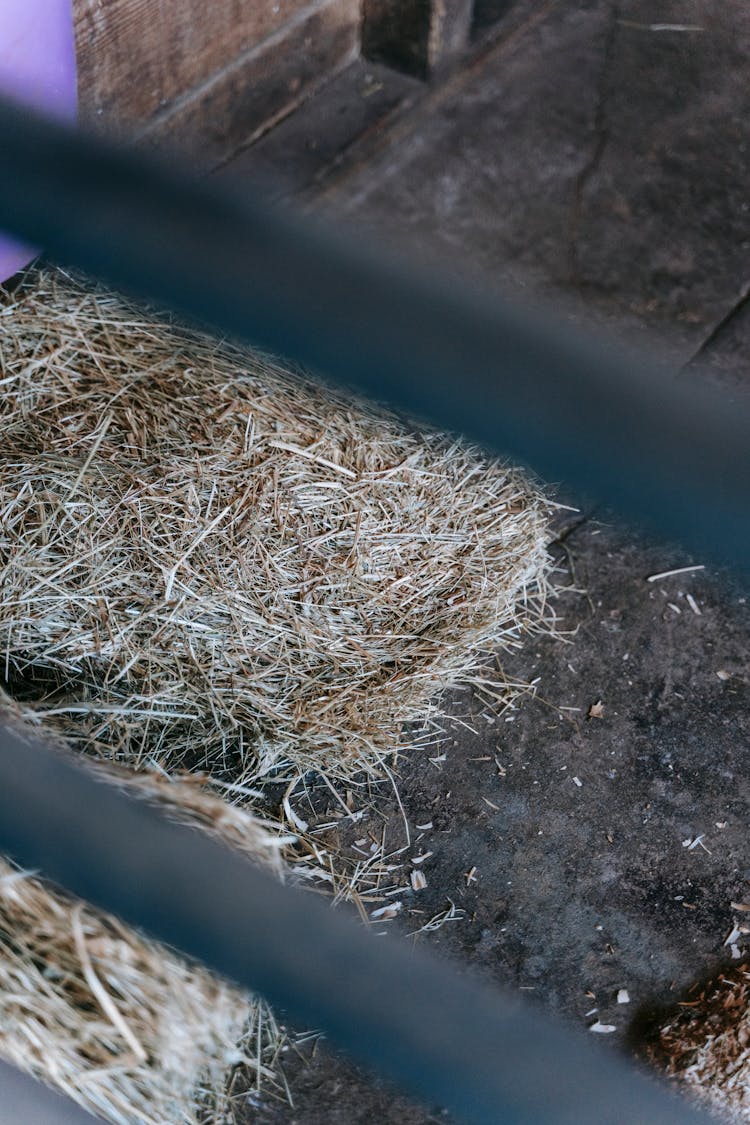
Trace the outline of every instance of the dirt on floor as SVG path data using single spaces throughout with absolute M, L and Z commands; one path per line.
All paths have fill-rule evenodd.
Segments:
M 503 986 L 523 990 L 529 1001 L 580 1028 L 599 1022 L 616 1029 L 606 1037 L 614 1049 L 638 1050 L 661 1011 L 681 998 L 687 986 L 733 958 L 724 942 L 737 916 L 730 904 L 750 899 L 750 856 L 746 844 L 750 805 L 750 662 L 747 651 L 750 611 L 743 589 L 727 575 L 700 568 L 649 582 L 658 573 L 699 564 L 677 549 L 645 543 L 598 517 L 572 523 L 555 548 L 559 561 L 558 628 L 572 630 L 568 638 L 538 637 L 502 665 L 505 676 L 536 683 L 536 690 L 511 713 L 498 717 L 476 694 L 456 692 L 449 704 L 456 718 L 444 745 L 402 760 L 399 787 L 412 842 L 403 860 L 407 883 L 411 856 L 433 853 L 420 865 L 428 884 L 422 891 L 403 890 L 403 914 L 378 928 L 407 935 L 456 907 L 440 928 L 408 939 L 440 950 Z M 438 1110 L 418 1110 L 316 1045 L 287 1053 L 287 1070 L 294 1106 L 268 1105 L 258 1119 L 265 1123 L 429 1122 L 446 1119 Z M 394 853 L 406 843 L 399 806 L 384 793 L 374 813 L 356 828 L 380 836 L 386 824 Z M 338 810 L 310 805 L 305 811 L 327 824 Z M 352 831 L 342 825 L 342 844 L 347 845 Z
M 623 524 L 586 499 L 565 497 L 582 512 L 565 514 L 556 533 L 558 636 L 535 636 L 502 662 L 503 675 L 535 686 L 515 711 L 500 716 L 471 691 L 454 693 L 445 745 L 400 760 L 402 812 L 386 788 L 358 830 L 387 831 L 392 850 L 404 847 L 405 884 L 415 855 L 431 853 L 420 865 L 427 886 L 403 891 L 401 915 L 377 927 L 443 951 L 499 984 L 523 991 L 530 1003 L 578 1028 L 598 1022 L 615 1029 L 602 1037 L 612 1049 L 637 1053 L 656 1017 L 692 983 L 744 953 L 724 944 L 737 916 L 730 903 L 750 901 L 750 675 L 748 594 L 741 580 Z M 390 85 L 386 72 L 376 72 L 384 111 L 367 119 L 358 140 L 340 133 L 335 156 L 319 142 L 338 107 L 364 95 L 372 69 L 362 63 L 257 151 L 264 175 L 275 159 L 287 161 L 287 192 L 346 217 L 360 229 L 417 251 L 443 255 L 449 269 L 484 272 L 531 293 L 563 298 L 575 315 L 644 342 L 658 333 L 664 362 L 697 378 L 714 377 L 733 395 L 750 387 L 748 144 L 750 13 L 740 0 L 709 7 L 697 0 L 595 0 L 539 4 L 520 0 L 457 74 L 434 90 Z M 284 1056 L 293 1106 L 237 1093 L 237 1120 L 274 1125 L 345 1125 L 378 1121 L 418 1125 L 447 1119 L 439 1108 L 414 1106 L 309 1041 Z M 305 818 L 329 823 L 336 810 L 313 801 Z M 285 135 L 307 154 L 297 166 Z M 341 843 L 351 846 L 351 828 L 342 822 Z

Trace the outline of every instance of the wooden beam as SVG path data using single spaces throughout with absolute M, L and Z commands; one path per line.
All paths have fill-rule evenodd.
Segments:
M 153 145 L 170 144 L 205 168 L 221 162 L 288 113 L 319 84 L 358 54 L 361 11 L 360 0 L 74 0 L 81 119 L 110 133 L 115 130 Z
M 280 0 L 276 2 L 246 3 L 241 0 L 110 0 L 75 0 L 74 9 L 82 113 L 93 118 L 102 114 L 123 124 L 145 123 L 191 89 L 284 26 L 310 4 L 310 0 Z
M 426 78 L 440 71 L 462 52 L 468 44 L 472 27 L 474 0 L 364 0 L 362 42 L 363 55 L 419 77 Z
M 148 126 L 143 135 L 143 143 L 160 147 L 165 142 L 188 156 L 195 170 L 210 170 L 252 143 L 289 114 L 332 75 L 356 58 L 359 52 L 360 13 L 358 0 L 326 0 L 325 4 L 317 4 L 305 18 L 285 27 L 282 33 L 240 58 Z

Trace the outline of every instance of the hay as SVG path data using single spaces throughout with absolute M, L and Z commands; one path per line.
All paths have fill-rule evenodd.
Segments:
M 305 877 L 326 878 L 337 897 L 357 897 L 393 868 L 385 856 L 354 868 L 342 892 L 340 864 L 314 840 L 282 855 L 284 822 L 305 829 L 285 800 L 275 827 L 247 811 L 269 806 L 268 782 L 292 786 L 313 771 L 331 785 L 387 776 L 405 724 L 438 716 L 437 691 L 474 677 L 483 651 L 518 644 L 523 632 L 539 627 L 545 610 L 549 505 L 525 476 L 455 439 L 411 427 L 391 414 L 329 390 L 261 355 L 201 335 L 58 271 L 44 270 L 0 298 L 0 569 L 0 677 L 19 719 L 98 760 L 109 779 L 160 803 L 278 871 L 290 864 Z M 169 952 L 5 866 L 0 869 L 0 1013 L 0 1053 L 33 1069 L 115 1122 L 193 1122 L 208 1099 L 221 1120 L 223 1075 L 250 1002 Z M 266 1077 L 280 1040 L 270 1012 L 252 1002 L 255 1079 Z M 116 1027 L 91 984 L 91 966 L 124 1021 Z M 493 685 L 493 700 L 508 703 L 512 688 Z M 133 1057 L 135 1039 L 146 1050 L 148 1063 Z M 40 1014 L 33 1014 L 33 990 L 43 998 Z
M 151 760 L 165 769 L 199 769 L 246 786 L 288 767 L 297 775 L 314 768 L 339 778 L 377 769 L 398 743 L 402 723 L 423 718 L 438 689 L 469 675 L 481 650 L 517 640 L 518 631 L 538 620 L 545 589 L 547 505 L 523 476 L 454 440 L 429 432 L 414 433 L 393 416 L 323 390 L 259 356 L 167 324 L 109 294 L 47 271 L 5 301 L 0 310 L 0 564 L 4 568 L 0 620 L 0 654 L 9 691 L 69 738 L 136 767 Z
M 251 998 L 134 930 L 64 894 L 0 859 L 0 1055 L 65 1093 L 87 1109 L 119 1125 L 193 1125 L 203 1121 L 222 1122 L 228 1114 L 227 1072 L 241 1061 L 259 1084 L 269 1084 L 281 1042 L 279 1028 L 264 1002 Z M 135 778 L 122 768 L 95 766 L 99 777 L 162 807 L 169 816 L 222 838 L 276 873 L 281 875 L 280 849 L 285 843 L 274 828 L 202 791 L 199 780 L 172 780 L 148 773 Z M 3 720 L 13 717 L 2 707 Z
M 661 1027 L 656 1041 L 649 1050 L 650 1059 L 671 1077 L 684 1084 L 691 1095 L 721 1115 L 721 1119 L 743 1125 L 750 1123 L 750 965 L 744 964 L 725 971 L 685 1002 L 678 1013 Z

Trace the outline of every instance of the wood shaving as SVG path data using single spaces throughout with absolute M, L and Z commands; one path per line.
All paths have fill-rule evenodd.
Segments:
M 427 886 L 427 880 L 423 871 L 416 869 L 411 871 L 410 876 L 410 881 L 412 889 L 416 892 L 425 889 Z
M 370 920 L 375 921 L 393 920 L 400 913 L 403 904 L 399 901 L 376 909 L 370 912 Z

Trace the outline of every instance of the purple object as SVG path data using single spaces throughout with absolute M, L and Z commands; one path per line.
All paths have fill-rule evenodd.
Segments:
M 57 117 L 74 118 L 77 101 L 75 49 L 71 0 L 0 0 L 0 92 Z M 31 260 L 38 252 L 0 236 L 0 284 Z

